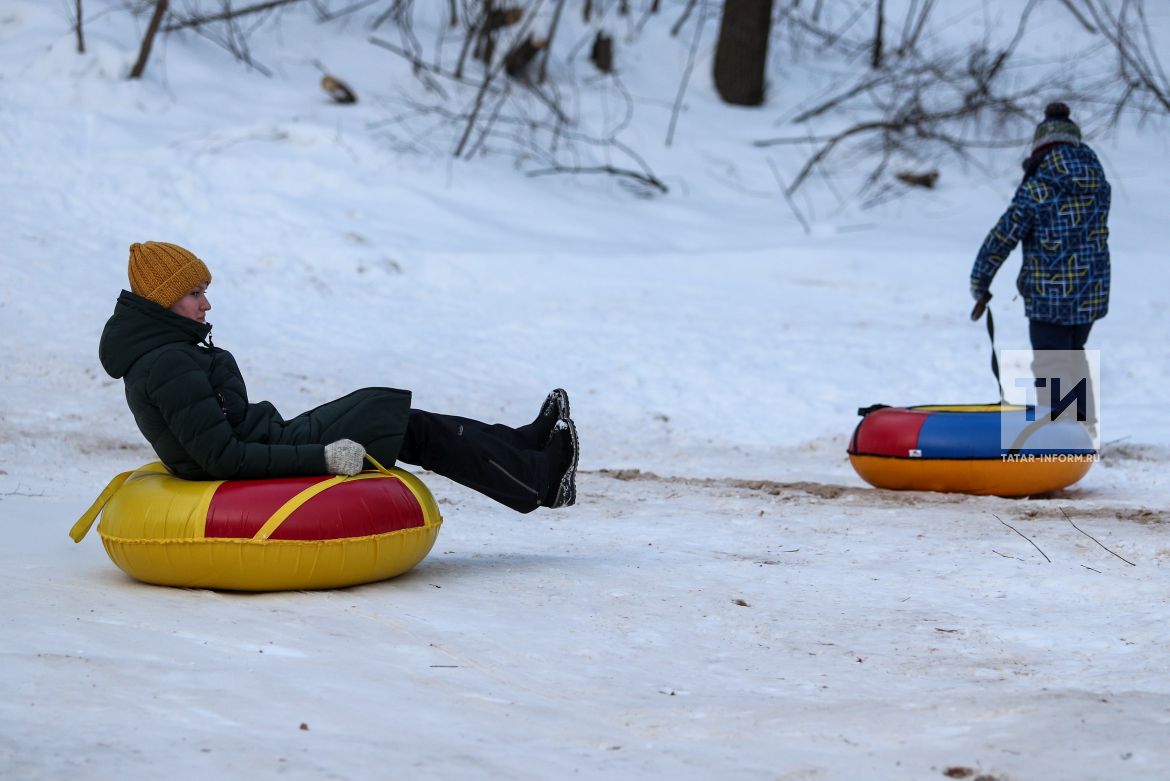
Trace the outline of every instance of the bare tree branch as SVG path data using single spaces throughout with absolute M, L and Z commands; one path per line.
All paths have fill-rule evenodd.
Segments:
M 449 72 L 433 64 L 424 61 L 416 55 L 376 36 L 371 36 L 367 39 L 371 44 L 395 53 L 410 62 L 417 74 L 425 72 L 432 73 L 463 85 L 479 87 L 480 83 L 469 80 L 453 72 Z M 445 97 L 446 93 L 439 89 L 435 89 Z
M 871 60 L 871 67 L 876 70 L 881 68 L 883 56 L 884 9 L 884 0 L 877 0 L 876 9 L 876 14 L 875 29 Z
M 784 198 L 794 215 L 802 227 L 806 235 L 811 233 L 810 225 L 797 207 L 791 193 L 785 184 L 775 161 L 770 157 L 765 158 L 769 166 Z
M 629 178 L 653 188 L 664 194 L 669 192 L 667 186 L 655 177 L 627 169 L 623 169 L 608 165 L 603 166 L 581 167 L 573 167 L 559 166 L 547 169 L 536 170 L 527 172 L 526 176 L 533 177 L 556 174 L 605 174 Z
M 676 37 L 684 25 L 697 4 L 698 0 L 689 0 L 682 14 L 672 27 L 670 33 L 672 37 Z
M 548 61 L 551 55 L 551 51 L 563 9 L 565 4 L 565 0 L 558 0 L 550 26 L 548 37 L 546 41 L 540 66 L 536 80 L 538 84 L 542 84 L 546 81 Z
M 1112 15 L 1107 4 L 1098 5 L 1094 0 L 1084 0 L 1085 7 L 1103 36 L 1112 44 L 1117 52 L 1124 77 L 1132 74 L 1132 81 L 1154 100 L 1166 112 L 1170 112 L 1170 88 L 1152 42 L 1147 50 L 1143 52 L 1130 32 L 1124 16 L 1130 2 L 1123 2 L 1120 13 Z M 1139 5 L 1138 19 L 1145 35 L 1150 41 L 1148 24 Z
M 326 22 L 333 21 L 367 7 L 379 1 L 380 0 L 359 0 L 346 7 L 335 11 L 330 11 L 326 8 L 318 8 L 318 17 L 320 21 Z M 316 0 L 313 0 L 313 1 L 316 8 Z
M 300 0 L 268 0 L 249 6 L 237 9 L 228 8 L 221 13 L 202 16 L 196 16 L 182 19 L 163 28 L 163 32 L 171 32 L 186 28 L 196 28 L 210 23 L 228 20 L 251 14 L 268 10 L 302 1 Z
M 483 104 L 483 100 L 492 80 L 506 65 L 506 58 L 502 58 L 500 62 L 494 67 L 489 67 L 484 76 L 483 81 L 475 97 L 465 130 L 456 146 L 453 156 L 457 158 L 462 156 L 466 144 L 473 130 Z M 524 23 L 514 36 L 514 40 L 523 40 L 528 36 L 530 29 L 536 18 L 536 12 L 542 4 L 543 0 L 536 0 L 532 7 L 526 10 Z M 486 27 L 487 23 L 486 19 L 482 27 Z M 489 1 L 485 7 L 490 7 Z
M 935 0 L 925 0 L 921 8 L 917 10 L 917 16 L 913 16 L 918 0 L 914 0 L 908 11 L 906 24 L 903 30 L 903 39 L 898 48 L 899 56 L 915 49 L 925 26 L 927 19 L 935 4 Z
M 920 162 L 945 152 L 969 159 L 971 148 L 1001 146 L 1023 142 L 1011 135 L 1011 128 L 1025 125 L 1037 85 L 1025 83 L 1009 71 L 1038 0 L 1028 0 L 1020 13 L 1012 38 L 1001 49 L 990 51 L 984 46 L 973 45 L 967 53 L 949 53 L 926 59 L 916 47 L 898 46 L 876 75 L 867 75 L 797 114 L 792 121 L 830 128 L 829 132 L 812 132 L 757 141 L 759 147 L 787 144 L 811 144 L 813 150 L 787 191 L 792 195 L 830 158 L 851 154 L 858 160 L 868 158 L 874 161 L 861 191 L 879 186 L 879 195 L 906 191 L 880 184 L 897 160 L 912 159 Z M 1065 69 L 1071 78 L 1062 78 L 1063 74 L 1046 74 L 1042 77 L 1045 90 L 1061 89 L 1070 100 L 1080 96 L 1091 104 L 1103 87 L 1081 79 L 1073 86 L 1070 69 Z M 903 42 L 916 41 L 922 24 L 934 5 L 934 0 L 911 0 L 903 33 Z M 843 124 L 841 116 L 856 118 Z
M 82 0 L 76 0 L 75 7 L 75 12 L 76 16 L 75 23 L 75 29 L 77 41 L 77 49 L 79 54 L 85 54 L 85 45 L 83 27 L 83 17 Z
M 1081 25 L 1091 34 L 1097 34 L 1099 31 L 1073 4 L 1070 0 L 1059 0 Z
M 706 0 L 704 0 L 703 5 L 688 54 L 688 61 L 673 104 L 671 118 L 665 143 L 667 147 L 671 146 L 683 99 L 689 83 L 690 77 L 694 67 L 698 47 L 706 20 Z

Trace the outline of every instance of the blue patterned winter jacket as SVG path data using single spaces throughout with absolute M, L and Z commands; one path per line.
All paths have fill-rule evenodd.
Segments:
M 1069 325 L 1091 323 L 1107 314 L 1110 284 L 1110 262 L 1107 221 L 1112 192 L 1096 154 L 1084 144 L 1059 144 L 1046 152 L 1034 173 L 1027 176 L 1016 192 L 1011 204 L 983 243 L 971 273 L 972 292 L 985 292 L 998 270 L 1018 242 L 1023 241 L 1023 264 L 1016 283 L 1025 303 L 1025 315 L 1032 320 Z

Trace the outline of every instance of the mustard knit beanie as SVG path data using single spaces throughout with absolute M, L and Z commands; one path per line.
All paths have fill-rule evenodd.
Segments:
M 132 291 L 136 294 L 151 300 L 168 309 L 200 283 L 210 283 L 212 276 L 205 263 L 189 251 L 174 244 L 152 241 L 131 244 L 129 254 L 129 279 Z

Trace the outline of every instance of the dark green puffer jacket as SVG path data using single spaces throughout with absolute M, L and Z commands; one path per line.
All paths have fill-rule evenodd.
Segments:
M 185 318 L 129 291 L 122 292 L 100 339 L 99 358 L 109 376 L 124 379 L 127 402 L 138 426 L 162 462 L 175 474 L 186 479 L 252 479 L 327 474 L 323 446 L 340 438 L 358 441 L 387 468 L 394 463 L 403 439 L 410 406 L 410 392 L 389 388 L 365 388 L 286 421 L 270 402 L 249 403 L 245 384 L 232 354 L 209 343 L 210 325 Z

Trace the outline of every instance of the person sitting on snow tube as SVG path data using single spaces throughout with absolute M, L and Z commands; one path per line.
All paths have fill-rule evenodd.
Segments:
M 412 409 L 410 391 L 388 388 L 363 388 L 286 421 L 269 401 L 249 402 L 244 381 L 232 354 L 211 344 L 207 289 L 213 277 L 204 262 L 184 248 L 167 242 L 132 243 L 129 256 L 130 291 L 123 290 L 100 338 L 99 359 L 110 377 L 124 379 L 126 398 L 137 425 L 162 462 L 174 475 L 191 480 L 261 479 L 325 474 L 352 475 L 361 471 L 366 452 L 388 468 L 397 460 L 429 469 L 524 514 L 542 507 L 558 508 L 575 504 L 579 443 L 565 390 L 551 391 L 533 422 L 516 428 Z

